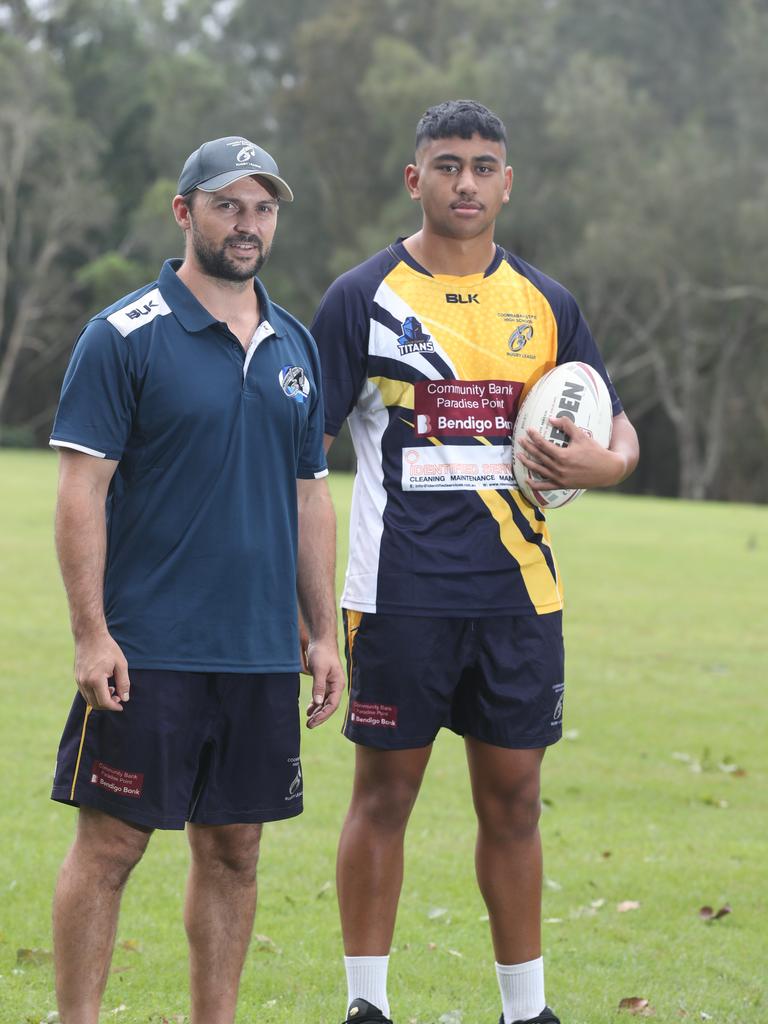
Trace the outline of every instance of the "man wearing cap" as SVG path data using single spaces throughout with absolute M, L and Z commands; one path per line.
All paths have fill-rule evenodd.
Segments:
M 269 254 L 280 203 L 294 198 L 269 154 L 244 138 L 227 136 L 204 144 L 186 160 L 171 207 L 185 238 L 184 259 L 166 261 L 157 280 L 92 317 L 78 339 L 64 381 L 50 443 L 61 452 L 55 536 L 74 632 L 77 692 L 60 745 L 52 798 L 79 807 L 77 835 L 61 869 L 54 902 L 56 985 L 62 1024 L 96 1024 L 110 963 L 123 887 L 155 828 L 186 829 L 192 854 L 184 913 L 190 952 L 191 1019 L 194 1024 L 231 1024 L 255 909 L 257 860 L 262 822 L 295 816 L 302 811 L 302 775 L 299 754 L 297 597 L 310 634 L 308 661 L 314 684 L 307 725 L 321 725 L 337 707 L 343 681 L 337 653 L 333 582 L 335 521 L 325 476 L 322 399 L 316 347 L 306 329 L 270 299 L 256 275 Z

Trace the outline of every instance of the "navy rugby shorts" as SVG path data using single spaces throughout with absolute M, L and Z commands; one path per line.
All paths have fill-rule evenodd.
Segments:
M 59 746 L 52 799 L 72 805 L 94 807 L 122 820 L 150 828 L 182 829 L 187 821 L 199 824 L 259 823 L 296 816 L 303 810 L 303 785 L 300 756 L 299 674 L 266 674 L 206 673 L 130 669 L 131 692 L 122 712 L 89 709 L 77 692 Z
M 548 746 L 561 739 L 564 690 L 564 654 L 561 612 L 500 617 L 456 618 L 376 614 L 344 610 L 349 701 L 342 732 L 360 745 L 384 749 L 416 748 L 431 744 L 441 727 L 505 749 L 530 749 Z

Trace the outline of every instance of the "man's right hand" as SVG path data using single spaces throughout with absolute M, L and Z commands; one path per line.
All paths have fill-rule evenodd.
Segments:
M 107 631 L 95 635 L 77 638 L 75 648 L 75 680 L 81 694 L 89 707 L 98 710 L 123 711 L 123 704 L 129 700 L 130 684 L 127 661 L 121 649 Z

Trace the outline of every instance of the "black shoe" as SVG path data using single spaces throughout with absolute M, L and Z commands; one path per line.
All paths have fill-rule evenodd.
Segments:
M 549 1007 L 545 1007 L 540 1014 L 533 1018 L 526 1021 L 518 1021 L 512 1023 L 514 1024 L 560 1024 L 560 1020 Z M 502 1013 L 499 1024 L 504 1024 L 504 1017 Z
M 383 1013 L 375 1006 L 364 999 L 358 998 L 353 1001 L 350 1005 L 347 1020 L 342 1024 L 393 1024 L 389 1018 L 384 1017 Z

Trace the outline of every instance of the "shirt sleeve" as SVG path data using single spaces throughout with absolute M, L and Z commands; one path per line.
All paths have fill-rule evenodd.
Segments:
M 311 389 L 310 407 L 308 419 L 308 424 L 297 467 L 297 477 L 301 479 L 318 479 L 328 475 L 328 470 L 323 441 L 324 429 L 324 399 L 319 356 L 313 340 L 308 337 L 308 354 L 312 370 L 312 377 L 314 384 Z
M 355 405 L 366 379 L 369 329 L 369 318 L 365 296 L 355 279 L 354 272 L 348 272 L 334 282 L 323 297 L 310 328 L 318 349 L 322 368 L 325 414 L 325 433 L 336 436 Z
M 563 288 L 555 312 L 558 324 L 558 352 L 557 365 L 572 361 L 581 361 L 593 367 L 601 375 L 607 386 L 611 399 L 613 415 L 615 416 L 622 412 L 623 407 L 589 327 L 572 295 Z
M 135 397 L 132 390 L 129 368 L 129 348 L 124 338 L 104 319 L 90 321 L 78 338 L 65 375 L 50 441 L 51 447 L 76 449 L 98 457 L 119 461 L 123 454 L 131 429 L 135 408 Z

